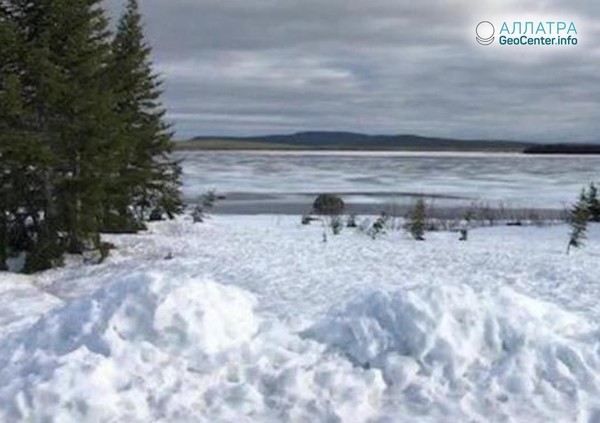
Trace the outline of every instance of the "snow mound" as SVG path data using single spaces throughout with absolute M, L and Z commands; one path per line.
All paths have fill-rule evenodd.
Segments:
M 596 422 L 600 416 L 600 337 L 596 325 L 573 313 L 507 289 L 478 292 L 466 286 L 429 287 L 395 292 L 375 291 L 331 312 L 299 336 L 270 314 L 257 314 L 255 297 L 244 290 L 190 274 L 173 277 L 173 273 L 150 271 L 119 278 L 96 292 L 49 311 L 34 324 L 0 337 L 0 422 L 180 422 L 283 421 L 290 422 L 531 421 L 561 421 Z
M 510 420 L 510 416 L 517 416 L 524 421 L 592 421 L 599 413 L 600 361 L 597 329 L 580 317 L 550 304 L 532 299 L 506 288 L 491 292 L 478 293 L 466 286 L 453 287 L 432 287 L 391 293 L 375 291 L 331 312 L 322 320 L 304 332 L 303 336 L 322 342 L 360 366 L 381 369 L 392 394 L 388 406 L 393 416 L 407 413 L 433 417 L 437 420 L 452 415 L 463 421 Z
M 115 281 L 91 295 L 73 301 L 44 315 L 33 325 L 0 340 L 0 422 L 127 422 L 302 421 L 358 421 L 374 414 L 385 386 L 379 371 L 365 371 L 344 360 L 324 357 L 324 347 L 318 343 L 301 339 L 275 321 L 265 322 L 254 313 L 256 301 L 252 295 L 235 287 L 222 285 L 203 278 L 183 277 L 175 280 L 159 272 L 145 272 Z
M 104 394 L 109 391 L 116 397 L 119 390 L 132 382 L 128 373 L 129 366 L 142 368 L 146 362 L 155 367 L 157 359 L 167 365 L 170 355 L 192 357 L 197 361 L 209 361 L 230 349 L 248 341 L 256 334 L 259 323 L 253 312 L 255 301 L 250 295 L 236 288 L 223 286 L 210 281 L 190 279 L 179 282 L 167 281 L 159 274 L 141 273 L 110 284 L 89 297 L 78 299 L 63 307 L 53 310 L 28 329 L 4 339 L 0 351 L 0 409 L 12 417 L 40 417 L 22 411 L 27 409 L 44 410 L 57 421 L 68 421 L 64 416 L 79 408 L 81 413 L 90 407 L 89 400 L 102 404 Z M 61 391 L 69 396 L 75 388 L 82 390 L 79 399 L 67 398 L 63 404 L 59 399 Z M 85 395 L 98 396 L 85 400 Z
M 43 352 L 45 356 L 62 355 L 83 347 L 95 353 L 109 356 L 118 350 L 122 341 L 148 341 L 172 350 L 194 354 L 213 354 L 245 341 L 253 336 L 259 326 L 252 311 L 256 300 L 247 293 L 234 287 L 225 287 L 210 281 L 191 279 L 178 283 L 167 281 L 158 273 L 140 273 L 110 284 L 89 297 L 83 297 L 47 314 L 28 330 L 9 339 L 8 343 L 20 345 L 18 355 L 25 358 Z M 0 367 L 4 367 L 18 358 L 3 355 L 0 359 Z

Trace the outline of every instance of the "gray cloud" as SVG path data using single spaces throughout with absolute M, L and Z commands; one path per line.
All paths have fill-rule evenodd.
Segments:
M 534 0 L 518 1 L 490 0 L 476 3 L 465 0 L 426 0 L 419 2 L 396 0 L 142 0 L 147 35 L 154 48 L 155 64 L 165 80 L 165 105 L 179 135 L 241 135 L 308 130 L 351 130 L 372 133 L 415 133 L 434 136 L 557 141 L 599 141 L 600 77 L 600 25 L 596 24 L 600 7 L 585 0 L 566 2 Z M 484 18 L 496 22 L 511 18 L 526 20 L 574 20 L 580 30 L 578 47 L 524 47 L 478 46 L 473 28 Z M 122 1 L 109 0 L 109 9 L 116 15 Z

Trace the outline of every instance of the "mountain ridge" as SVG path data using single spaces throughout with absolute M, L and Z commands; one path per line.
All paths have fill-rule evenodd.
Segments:
M 232 150 L 239 149 L 312 150 L 367 150 L 450 151 L 521 151 L 535 144 L 530 142 L 512 141 L 507 140 L 461 139 L 437 137 L 430 137 L 410 134 L 388 135 L 374 135 L 355 132 L 341 131 L 305 131 L 289 134 L 280 134 L 256 136 L 198 136 L 186 141 L 179 142 L 176 148 L 185 150 L 192 149 L 223 149 Z

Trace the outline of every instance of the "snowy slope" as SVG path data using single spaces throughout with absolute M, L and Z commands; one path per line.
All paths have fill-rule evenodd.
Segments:
M 0 273 L 0 421 L 70 422 L 339 421 L 597 421 L 600 417 L 600 364 L 599 309 L 600 228 L 592 228 L 587 248 L 565 256 L 567 227 L 490 228 L 471 231 L 469 242 L 459 242 L 455 233 L 430 233 L 426 242 L 415 243 L 398 231 L 374 240 L 357 231 L 348 231 L 323 243 L 321 226 L 300 226 L 298 217 L 266 216 L 218 216 L 199 226 L 184 220 L 157 224 L 146 234 L 108 237 L 119 247 L 107 262 L 98 266 L 75 265 L 29 277 Z

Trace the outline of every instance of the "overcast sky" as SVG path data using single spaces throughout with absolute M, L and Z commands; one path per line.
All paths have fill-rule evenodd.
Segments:
M 409 133 L 431 136 L 549 141 L 600 141 L 600 2 L 588 0 L 522 0 L 516 1 L 412 0 L 141 0 L 148 38 L 154 49 L 154 62 L 165 81 L 164 102 L 179 137 L 199 135 L 247 135 L 315 130 L 342 130 L 381 134 Z M 578 46 L 480 46 L 475 39 L 475 26 L 482 20 L 490 20 L 498 28 L 504 20 L 574 21 L 578 31 Z M 124 1 L 109 0 L 109 8 L 114 15 Z

